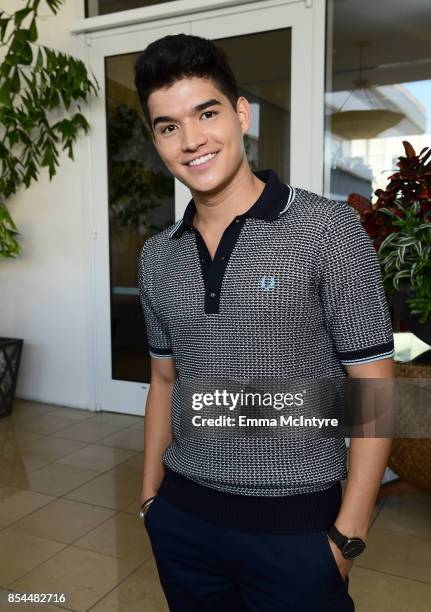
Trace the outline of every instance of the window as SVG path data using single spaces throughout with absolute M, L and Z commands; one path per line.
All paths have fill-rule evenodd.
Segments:
M 327 45 L 325 107 L 325 161 L 324 196 L 345 201 L 350 193 L 357 193 L 370 198 L 378 188 L 385 188 L 389 176 L 393 173 L 398 156 L 404 154 L 402 140 L 408 140 L 418 152 L 431 143 L 431 5 L 429 0 L 410 2 L 398 0 L 327 0 Z
M 92 17 L 132 9 L 158 4 L 162 4 L 168 1 L 173 1 L 171 0 L 86 0 L 85 7 L 85 13 L 86 17 Z

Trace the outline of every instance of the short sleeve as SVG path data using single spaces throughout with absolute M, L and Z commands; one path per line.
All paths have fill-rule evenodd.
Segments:
M 335 204 L 322 241 L 319 263 L 319 288 L 324 314 L 325 326 L 332 338 L 338 359 L 345 365 L 361 364 L 392 357 L 394 353 L 394 342 L 392 326 L 387 299 L 384 290 L 379 260 L 372 242 L 354 211 L 347 203 L 341 202 Z
M 151 254 L 145 242 L 141 252 L 138 265 L 138 278 L 140 302 L 142 306 L 146 328 L 149 354 L 153 357 L 165 359 L 173 357 L 170 337 L 169 332 L 157 313 L 155 302 L 155 298 L 152 294 Z

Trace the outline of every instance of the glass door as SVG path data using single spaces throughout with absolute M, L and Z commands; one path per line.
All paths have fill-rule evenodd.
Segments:
M 228 59 L 236 75 L 240 93 L 250 101 L 253 115 L 252 126 L 245 138 L 246 152 L 252 169 L 273 168 L 285 182 L 312 189 L 320 188 L 319 177 L 321 170 L 316 148 L 321 131 L 323 143 L 323 49 L 316 55 L 316 26 L 323 46 L 324 19 L 316 20 L 316 6 L 302 1 L 279 3 L 263 1 L 230 7 L 95 33 L 90 38 L 90 62 L 102 88 L 91 108 L 91 192 L 94 277 L 94 315 L 96 386 L 95 392 L 98 409 L 143 415 L 149 382 L 150 362 L 137 282 L 138 256 L 144 240 L 180 219 L 191 196 L 190 192 L 166 170 L 155 149 L 145 125 L 134 83 L 134 61 L 149 43 L 167 34 L 190 33 L 212 39 Z M 315 84 L 321 84 L 321 126 L 314 135 L 312 127 L 320 116 Z

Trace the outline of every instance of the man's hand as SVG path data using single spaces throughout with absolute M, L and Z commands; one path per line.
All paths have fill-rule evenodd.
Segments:
M 330 546 L 336 562 L 339 570 L 339 571 L 345 581 L 353 565 L 354 560 L 349 560 L 345 558 L 340 550 L 334 542 L 327 536 Z

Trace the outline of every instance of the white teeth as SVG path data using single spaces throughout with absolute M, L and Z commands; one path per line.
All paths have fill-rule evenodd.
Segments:
M 187 165 L 200 165 L 213 158 L 214 156 L 215 158 L 216 153 L 212 153 L 198 158 L 188 163 L 190 164 Z

